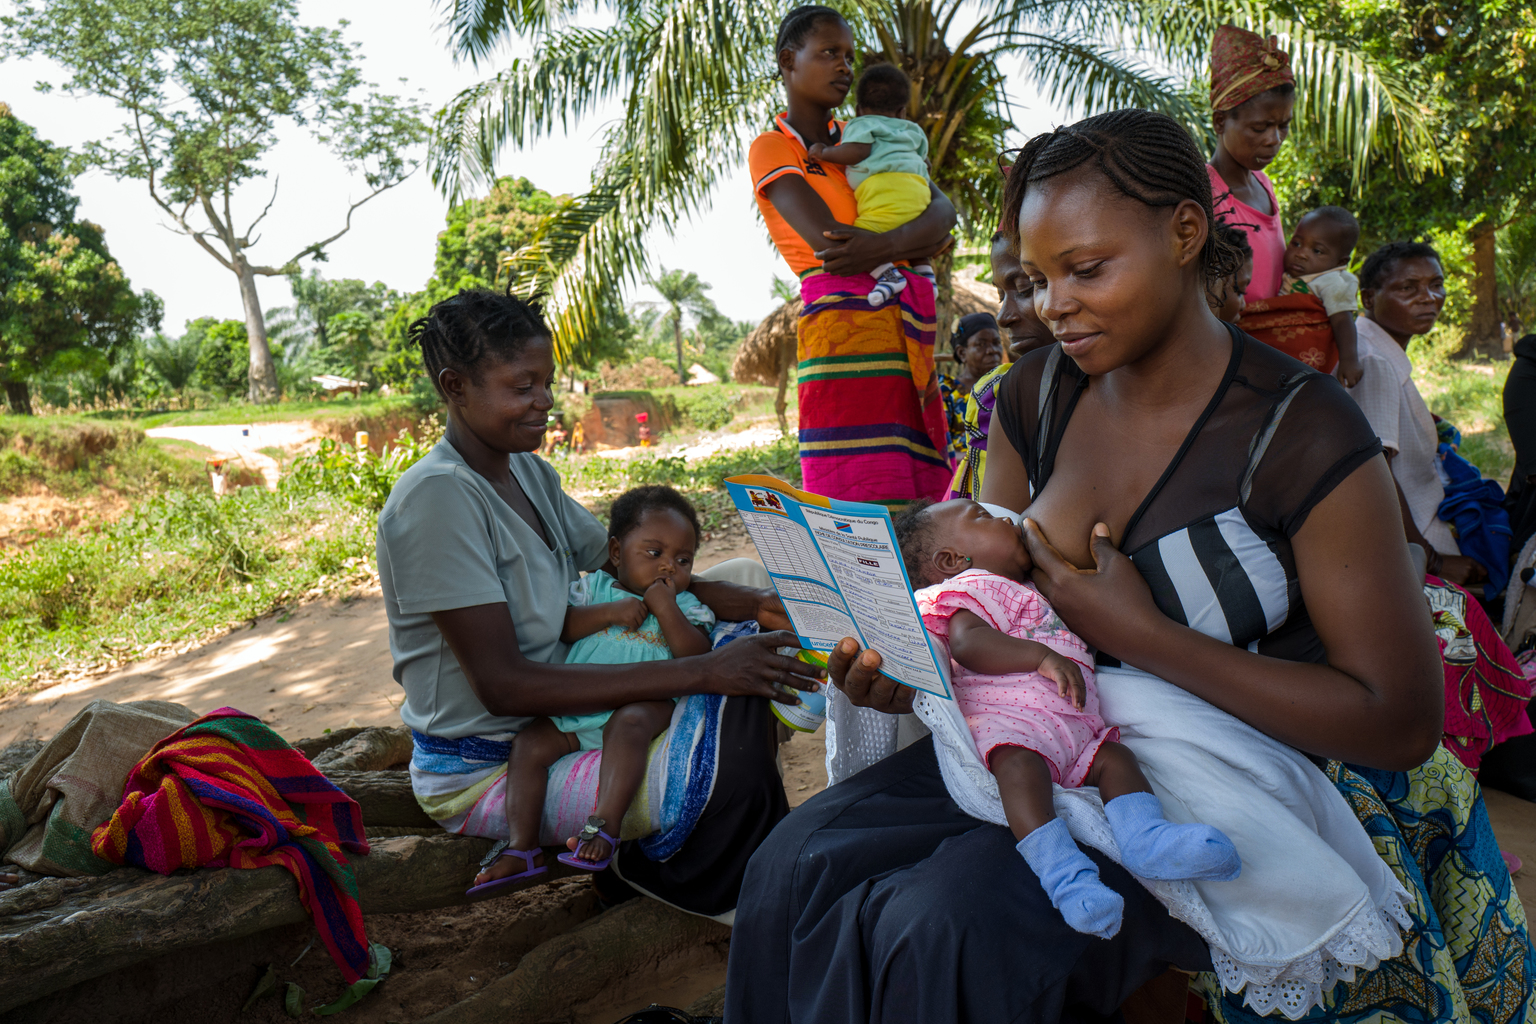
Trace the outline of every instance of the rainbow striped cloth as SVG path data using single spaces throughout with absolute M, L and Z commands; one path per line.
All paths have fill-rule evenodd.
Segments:
M 909 283 L 896 300 L 871 309 L 866 298 L 876 282 L 868 275 L 840 276 L 819 272 L 808 274 L 800 281 L 804 307 L 798 325 L 799 450 L 805 490 L 844 500 L 901 505 L 918 498 L 941 498 L 949 482 L 948 427 L 934 369 L 935 294 L 933 285 L 923 276 L 904 270 Z
M 93 854 L 112 863 L 136 865 L 166 875 L 180 868 L 216 867 L 255 868 L 277 865 L 291 871 L 297 880 L 301 901 L 314 920 L 320 937 L 350 985 L 369 969 L 369 956 L 355 878 L 344 851 L 364 855 L 368 852 L 359 805 L 312 766 L 307 758 L 253 716 L 226 706 L 200 718 L 157 743 L 127 776 L 122 803 L 110 819 L 93 832 L 91 843 Z

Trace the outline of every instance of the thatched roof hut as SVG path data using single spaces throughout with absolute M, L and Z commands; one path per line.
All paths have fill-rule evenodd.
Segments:
M 796 346 L 797 322 L 804 303 L 795 298 L 768 315 L 747 336 L 741 344 L 731 369 L 731 380 L 742 383 L 778 385 L 781 373 L 793 363 Z
M 785 394 L 789 369 L 794 365 L 797 345 L 797 324 L 803 305 L 799 299 L 794 299 L 768 315 L 742 342 L 731 369 L 732 380 L 743 383 L 757 383 L 779 387 L 776 405 L 782 429 L 788 430 L 784 417 L 786 406 Z M 976 281 L 977 268 L 965 268 L 952 277 L 952 316 L 957 317 L 976 312 L 996 313 L 998 306 L 995 287 Z M 947 346 L 935 353 L 938 360 L 950 360 L 950 355 Z M 940 332 L 947 339 L 948 330 Z

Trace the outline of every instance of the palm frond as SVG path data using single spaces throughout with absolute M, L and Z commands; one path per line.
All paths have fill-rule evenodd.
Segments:
M 1208 111 L 1192 97 L 1183 79 L 1157 72 L 1144 63 L 1122 55 L 1123 51 L 1090 44 L 1071 42 L 1032 33 L 1019 33 L 1014 50 L 1027 59 L 1033 80 L 1051 102 L 1081 115 L 1133 106 L 1162 112 L 1179 121 L 1206 150 L 1214 144 Z
M 506 147 L 522 148 L 557 128 L 565 130 L 591 110 L 627 90 L 650 48 L 655 25 L 623 23 L 607 30 L 571 29 L 558 32 L 545 41 L 536 60 L 519 59 L 495 76 L 460 92 L 436 115 L 428 160 L 433 182 L 453 204 L 493 180 L 496 163 Z
M 1290 54 L 1297 85 L 1297 114 L 1294 131 L 1297 139 L 1351 154 L 1357 188 L 1374 159 L 1396 161 L 1415 175 L 1440 166 L 1428 107 L 1417 100 L 1409 84 L 1388 64 L 1342 42 L 1321 37 L 1309 27 L 1290 18 L 1280 5 L 1247 0 L 1101 0 L 1067 6 L 1050 3 L 1038 7 L 1041 31 L 1058 38 L 1097 38 L 1106 49 L 1121 48 L 1144 53 L 1168 66 L 1172 75 L 1192 83 L 1206 80 L 1211 36 L 1219 25 L 1230 24 L 1264 35 L 1273 35 Z
M 670 230 L 702 208 L 723 169 L 739 161 L 741 107 L 731 102 L 705 104 L 693 110 L 698 131 L 678 134 L 666 141 L 663 155 L 644 151 L 635 136 L 646 137 L 628 122 L 611 127 L 598 180 L 588 193 L 568 200 L 542 223 L 532 242 L 505 259 L 515 294 L 544 296 L 548 306 L 558 360 L 569 360 L 592 342 L 603 328 L 622 287 L 642 279 L 646 265 L 644 237 L 653 226 Z
M 583 6 L 566 0 L 440 0 L 437 6 L 443 12 L 439 27 L 449 32 L 450 48 L 457 60 L 469 60 L 477 69 L 481 62 L 489 59 L 499 47 L 514 35 L 547 31 Z

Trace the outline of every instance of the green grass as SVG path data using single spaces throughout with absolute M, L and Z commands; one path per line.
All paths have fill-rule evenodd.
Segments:
M 330 419 L 348 420 L 358 416 L 380 417 L 412 412 L 416 409 L 410 396 L 365 396 L 355 400 L 348 395 L 328 400 L 306 400 L 284 401 L 268 405 L 236 403 L 210 408 L 158 413 L 138 413 L 132 417 L 142 429 L 172 426 L 237 424 L 299 420 L 323 421 Z
M 1510 360 L 1450 360 L 1445 349 L 1416 339 L 1408 351 L 1414 364 L 1414 380 L 1432 413 L 1456 425 L 1462 434 L 1461 455 L 1502 486 L 1507 483 L 1514 467 L 1514 454 L 1503 415 L 1502 392 L 1511 364 Z
M 0 561 L 0 692 L 75 669 L 144 656 L 275 611 L 328 588 L 368 578 L 377 515 L 399 475 L 430 448 L 436 437 L 429 434 L 419 443 L 390 447 L 382 457 L 326 440 L 314 454 L 298 458 L 276 493 L 250 486 L 223 500 L 214 499 L 203 481 L 190 490 L 170 489 L 143 500 L 119 521 L 94 531 L 78 530 L 42 540 Z M 794 444 L 787 443 L 728 452 L 687 463 L 677 457 L 645 457 L 629 461 L 561 456 L 553 461 L 571 489 L 581 491 L 600 517 L 622 489 L 645 483 L 669 483 L 691 495 L 708 530 L 733 513 L 720 481 L 727 476 L 763 471 L 799 481 Z
M 55 675 L 70 669 L 133 658 L 262 615 L 297 600 L 327 580 L 366 575 L 373 548 L 374 515 L 331 495 L 275 493 L 251 486 L 219 501 L 206 491 L 168 492 L 142 502 L 134 511 L 98 532 L 77 531 L 47 539 L 0 561 L 0 691 L 42 674 Z

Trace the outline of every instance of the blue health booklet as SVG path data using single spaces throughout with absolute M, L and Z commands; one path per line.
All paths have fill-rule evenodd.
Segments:
M 836 500 L 796 489 L 782 480 L 765 476 L 738 476 L 724 481 L 804 648 L 821 662 L 843 637 L 853 637 L 882 656 L 884 674 L 895 681 L 946 699 L 951 698 L 947 652 L 934 642 L 922 624 L 887 509 L 879 505 Z

